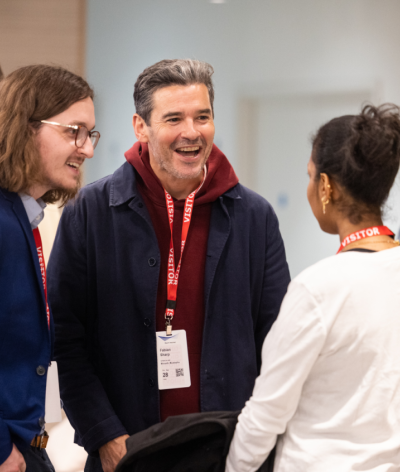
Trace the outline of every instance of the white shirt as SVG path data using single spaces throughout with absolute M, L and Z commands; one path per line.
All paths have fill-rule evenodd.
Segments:
M 263 344 L 261 373 L 257 379 L 253 393 L 240 416 L 227 461 L 226 472 L 255 471 L 269 454 L 279 434 L 274 472 L 337 472 L 360 471 L 389 472 L 400 471 L 400 247 L 374 253 L 346 252 L 326 259 L 310 267 L 293 280 L 284 299 L 279 316 Z

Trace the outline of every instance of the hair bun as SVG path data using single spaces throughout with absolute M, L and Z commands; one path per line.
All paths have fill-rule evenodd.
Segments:
M 387 165 L 389 160 L 393 160 L 398 167 L 400 160 L 400 111 L 399 107 L 393 104 L 388 103 L 377 107 L 370 105 L 364 106 L 360 115 L 356 118 L 353 128 L 352 138 L 355 142 L 354 157 L 363 157 L 365 165 Z
M 344 188 L 354 201 L 353 208 L 358 205 L 359 216 L 367 208 L 374 213 L 380 213 L 380 209 L 386 200 L 399 168 L 400 162 L 400 108 L 393 104 L 387 103 L 376 107 L 369 105 L 364 106 L 359 115 L 348 115 L 335 118 L 324 125 L 319 129 L 313 143 L 313 159 L 316 165 L 318 174 L 325 173 L 332 177 Z

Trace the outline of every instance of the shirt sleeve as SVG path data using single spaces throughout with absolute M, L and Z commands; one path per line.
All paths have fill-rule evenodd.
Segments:
M 298 406 L 303 385 L 322 349 L 326 338 L 326 331 L 321 318 L 320 309 L 316 300 L 302 284 L 293 281 L 289 286 L 288 292 L 284 299 L 279 315 L 263 345 L 261 373 L 256 381 L 252 396 L 241 412 L 226 462 L 226 472 L 247 472 L 256 471 L 265 460 L 276 443 L 277 435 L 284 433 L 288 422 L 293 416 Z

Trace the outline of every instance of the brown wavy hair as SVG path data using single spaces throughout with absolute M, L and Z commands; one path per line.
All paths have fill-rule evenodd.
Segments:
M 22 192 L 27 190 L 32 184 L 41 183 L 41 160 L 35 137 L 38 130 L 42 125 L 39 120 L 46 120 L 66 110 L 76 102 L 89 97 L 93 99 L 94 93 L 86 81 L 82 78 L 64 68 L 46 65 L 32 65 L 15 70 L 0 82 L 0 187 L 13 192 Z M 63 205 L 74 196 L 79 191 L 80 181 L 75 189 L 69 190 L 59 188 L 48 191 L 42 198 L 46 203 L 53 203 L 60 200 Z

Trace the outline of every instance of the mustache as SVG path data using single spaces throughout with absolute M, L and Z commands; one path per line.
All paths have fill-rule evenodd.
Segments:
M 188 146 L 192 147 L 193 146 L 197 146 L 205 148 L 206 147 L 206 143 L 204 139 L 200 138 L 199 138 L 195 140 L 184 139 L 180 139 L 179 141 L 172 143 L 171 148 L 171 149 L 175 150 L 184 147 Z

